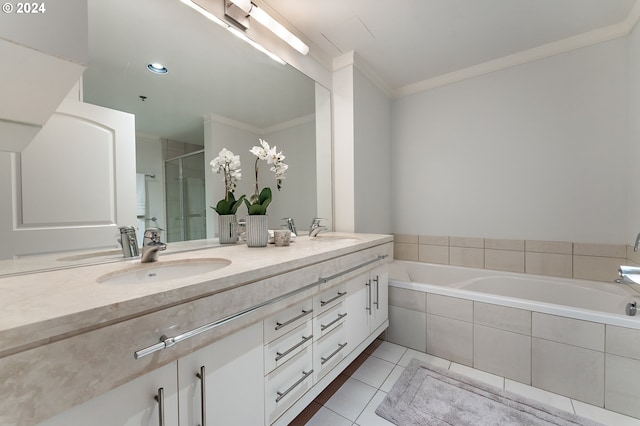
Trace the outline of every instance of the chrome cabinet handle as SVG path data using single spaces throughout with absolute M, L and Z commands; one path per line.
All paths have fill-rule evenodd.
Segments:
M 338 314 L 338 317 L 336 318 L 332 321 L 325 325 L 326 324 L 321 324 L 321 330 L 323 331 L 344 318 L 345 316 L 346 318 L 347 314 L 346 312 L 342 314 Z
M 307 336 L 309 337 L 302 336 L 302 340 L 287 350 L 281 353 L 282 352 L 276 352 L 276 356 L 277 355 L 275 358 L 276 363 L 278 361 L 302 345 L 309 340 L 313 338 L 313 335 Z
M 372 304 L 376 305 L 376 309 L 379 309 L 379 277 L 377 274 L 376 277 L 372 280 L 375 282 L 376 286 L 376 298 L 374 303 Z
M 320 302 L 320 306 L 324 306 L 346 295 L 348 293 L 345 291 L 343 292 L 338 292 L 336 296 L 326 301 L 321 300 Z
M 370 316 L 372 312 L 371 307 L 371 280 L 369 279 L 365 284 L 368 288 L 368 300 L 367 305 L 365 309 L 368 311 Z
M 153 397 L 158 403 L 159 425 L 160 426 L 164 426 L 165 424 L 164 407 L 164 389 L 159 387 L 157 395 Z
M 288 394 L 292 391 L 305 380 L 309 377 L 311 376 L 314 371 L 312 368 L 309 372 L 302 371 L 303 376 L 291 386 L 286 390 L 283 392 L 277 391 L 277 395 L 278 395 L 275 401 L 276 403 L 278 402 Z
M 307 310 L 306 311 L 303 309 L 301 314 L 283 323 L 277 322 L 276 325 L 275 330 L 279 330 L 279 329 L 288 325 L 305 316 L 308 314 L 313 312 L 313 309 Z
M 339 353 L 343 348 L 347 346 L 347 342 L 346 342 L 342 344 L 338 343 L 338 348 L 327 357 L 321 357 L 321 365 L 323 365 L 327 362 L 333 357 Z
M 205 366 L 200 366 L 200 372 L 195 375 L 200 379 L 201 401 L 201 422 L 200 426 L 206 426 L 206 384 L 205 380 L 206 376 L 205 370 Z

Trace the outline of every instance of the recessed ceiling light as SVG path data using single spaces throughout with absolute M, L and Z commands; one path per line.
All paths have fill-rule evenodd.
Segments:
M 168 73 L 168 69 L 163 65 L 159 63 L 151 63 L 147 65 L 147 69 L 152 72 L 158 74 L 164 74 Z

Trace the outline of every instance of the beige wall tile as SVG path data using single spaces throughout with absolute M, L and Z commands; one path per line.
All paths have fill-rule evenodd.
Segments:
M 572 260 L 572 256 L 564 254 L 555 254 L 531 252 L 525 252 L 525 272 L 535 274 L 565 277 L 571 278 L 573 273 Z
M 638 383 L 640 383 L 640 361 L 608 354 L 607 353 L 606 359 L 605 400 L 605 408 L 607 409 L 638 418 L 640 418 L 640 406 L 638 396 Z
M 426 312 L 426 293 L 413 290 L 405 289 L 393 286 L 390 286 L 388 291 L 389 295 L 389 303 L 390 305 L 417 311 Z
M 394 234 L 394 242 L 399 243 L 404 243 L 417 244 L 418 242 L 418 235 L 406 234 Z
M 484 249 L 459 247 L 449 247 L 449 264 L 459 266 L 479 268 L 484 268 Z
M 532 338 L 532 386 L 540 388 L 591 404 L 601 407 L 604 405 L 604 353 L 537 338 Z
M 420 235 L 419 238 L 419 244 L 435 245 L 444 246 L 448 246 L 449 244 L 449 237 L 447 236 L 430 236 Z
M 588 256 L 574 255 L 573 258 L 573 278 L 612 282 L 618 277 L 618 267 L 626 263 L 626 259 L 622 258 L 617 258 Z
M 523 335 L 495 329 L 478 325 L 474 325 L 474 368 L 502 376 L 526 384 L 531 384 L 531 337 Z
M 604 352 L 605 333 L 604 324 L 597 323 L 535 312 L 532 312 L 532 336 L 557 342 Z
M 485 249 L 505 250 L 520 251 L 525 251 L 525 240 L 501 239 L 497 239 L 485 238 Z
M 427 313 L 468 322 L 473 322 L 473 301 L 452 297 L 428 293 L 427 296 Z
M 479 302 L 474 302 L 474 323 L 503 330 L 527 335 L 531 336 L 531 311 Z
M 531 240 L 525 240 L 525 250 L 528 252 L 549 253 L 562 254 L 573 254 L 573 243 L 569 242 L 543 241 Z
M 473 362 L 473 324 L 448 318 L 427 314 L 427 353 L 439 357 L 468 366 L 472 366 Z
M 640 360 L 640 330 L 633 329 L 622 327 L 607 325 L 606 328 L 606 342 L 605 351 L 608 353 Z
M 447 246 L 429 245 L 419 244 L 418 255 L 419 261 L 424 262 L 444 264 L 449 264 L 449 247 Z
M 632 246 L 627 246 L 626 249 L 626 257 L 630 262 L 634 262 L 636 264 L 640 265 L 640 250 L 636 252 L 634 251 Z
M 397 307 L 395 306 L 389 306 L 389 327 L 387 328 L 385 340 L 423 352 L 426 352 L 426 313 Z
M 394 242 L 394 259 L 402 260 L 417 261 L 419 257 L 418 254 L 418 244 L 411 244 Z
M 484 248 L 484 239 L 477 237 L 455 237 L 451 236 L 449 239 L 449 245 L 453 247 L 481 248 Z
M 524 251 L 495 250 L 491 249 L 485 249 L 484 256 L 485 254 L 485 269 L 489 269 L 524 273 L 525 269 L 525 255 Z
M 576 255 L 594 256 L 611 257 L 626 258 L 626 246 L 624 245 L 601 244 L 583 243 L 573 243 L 573 254 Z

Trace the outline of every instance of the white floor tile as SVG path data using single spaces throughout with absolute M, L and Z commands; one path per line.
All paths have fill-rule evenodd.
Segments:
M 306 424 L 306 426 L 351 426 L 353 422 L 328 409 L 323 406 Z
M 370 356 L 351 376 L 353 378 L 361 381 L 377 389 L 382 385 L 395 366 L 395 364 L 382 359 Z
M 381 391 L 386 392 L 388 393 L 401 375 L 405 368 L 401 366 L 397 365 L 392 371 L 387 378 L 380 388 Z
M 441 368 L 448 369 L 451 363 L 450 361 L 421 352 L 411 349 L 408 349 L 397 364 L 405 368 L 413 358 L 426 362 Z
M 580 416 L 585 417 L 609 426 L 640 426 L 640 420 L 610 411 L 606 410 L 602 408 L 574 400 L 572 400 L 576 414 Z
M 556 408 L 572 413 L 575 413 L 570 398 L 550 392 L 537 388 L 514 381 L 513 380 L 505 379 L 505 389 L 527 398 L 550 405 Z
M 374 396 L 366 407 L 363 412 L 356 421 L 357 425 L 368 426 L 391 426 L 394 424 L 377 415 L 375 411 L 380 404 L 384 400 L 386 393 L 379 390 Z
M 385 341 L 371 354 L 374 356 L 393 363 L 396 365 L 407 350 L 407 348 L 387 341 Z
M 329 409 L 354 422 L 362 412 L 376 392 L 377 389 L 353 378 L 349 378 L 331 398 L 327 402 L 324 406 Z
M 451 363 L 449 370 L 453 372 L 467 376 L 480 381 L 487 384 L 503 389 L 504 387 L 504 378 L 496 375 L 479 370 L 463 365 L 455 363 Z

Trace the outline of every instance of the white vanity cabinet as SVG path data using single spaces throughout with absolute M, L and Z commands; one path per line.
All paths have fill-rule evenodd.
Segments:
M 261 424 L 263 420 L 264 393 L 262 380 L 263 368 L 263 350 L 262 323 L 257 323 L 177 360 L 178 370 L 180 421 L 180 426 L 198 426 L 217 425 L 240 426 Z
M 103 426 L 153 426 L 161 424 L 160 417 L 164 416 L 164 425 L 178 425 L 178 389 L 176 371 L 177 363 L 173 362 L 168 364 L 74 407 L 42 422 L 39 426 L 65 426 L 80 425 Z M 89 382 L 84 386 L 92 386 Z
M 378 267 L 347 282 L 346 287 L 348 294 L 347 298 L 345 302 L 349 317 L 346 323 L 346 332 L 348 340 L 359 342 L 365 339 L 368 335 L 374 331 L 388 319 L 388 275 L 387 266 L 382 267 Z

